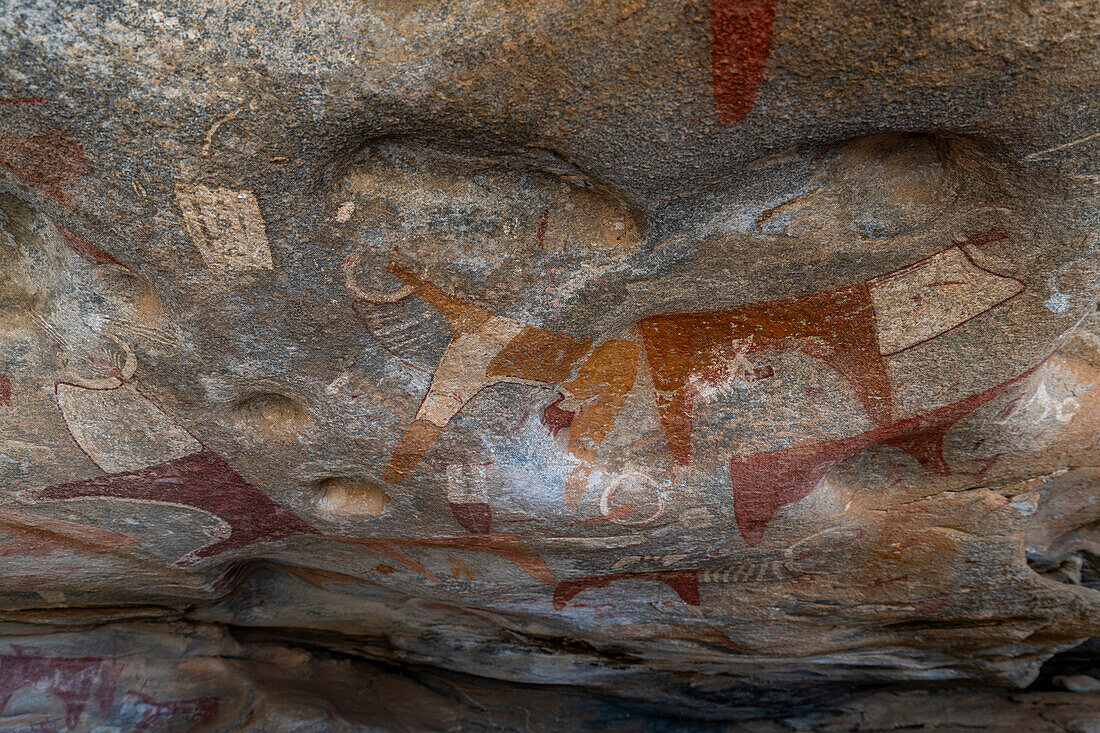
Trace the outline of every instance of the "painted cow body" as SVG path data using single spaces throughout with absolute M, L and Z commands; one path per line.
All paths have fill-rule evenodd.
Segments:
M 134 374 L 137 361 L 128 345 L 116 339 L 127 355 L 126 364 L 119 372 L 98 379 L 61 382 L 55 385 L 56 404 L 76 445 L 104 473 L 99 476 L 37 489 L 32 493 L 36 500 L 53 501 L 100 498 L 159 503 L 200 510 L 217 520 L 216 538 L 179 559 L 176 564 L 183 566 L 255 543 L 296 535 L 317 534 L 317 530 L 254 487 L 225 460 L 169 417 Z M 54 533 L 81 547 L 89 545 L 90 527 L 78 535 L 72 530 Z M 112 548 L 119 543 L 114 534 L 95 529 L 97 546 Z M 137 541 L 125 535 L 117 536 L 122 540 Z
M 757 543 L 774 510 L 806 495 L 834 463 L 874 443 L 887 443 L 907 451 L 933 471 L 947 471 L 938 445 L 950 424 L 1000 392 L 989 390 L 922 416 L 897 416 L 885 359 L 921 345 L 1009 301 L 1026 289 L 1022 280 L 991 271 L 976 262 L 967 248 L 1005 237 L 996 233 L 954 244 L 919 262 L 859 283 L 801 296 L 713 311 L 661 314 L 637 321 L 638 340 L 611 340 L 599 343 L 521 323 L 456 300 L 404 265 L 393 262 L 386 268 L 405 285 L 387 300 L 374 300 L 349 284 L 361 298 L 378 303 L 417 295 L 448 319 L 452 333 L 412 424 L 399 441 L 383 475 L 385 482 L 401 482 L 416 466 L 448 423 L 482 389 L 500 383 L 528 384 L 558 390 L 565 398 L 549 407 L 543 421 L 553 430 L 569 429 L 568 450 L 583 463 L 572 479 L 581 482 L 634 384 L 643 350 L 656 393 L 656 408 L 671 455 L 681 466 L 692 462 L 691 439 L 694 404 L 699 389 L 767 375 L 754 374 L 747 354 L 795 349 L 826 364 L 843 378 L 876 428 L 856 436 L 773 452 L 732 455 L 731 470 L 739 528 L 747 541 Z

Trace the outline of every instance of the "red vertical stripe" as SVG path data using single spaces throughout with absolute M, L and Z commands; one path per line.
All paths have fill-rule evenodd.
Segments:
M 758 87 L 769 55 L 776 0 L 710 0 L 712 37 L 712 73 L 715 107 L 719 121 L 725 125 L 742 121 L 752 109 Z

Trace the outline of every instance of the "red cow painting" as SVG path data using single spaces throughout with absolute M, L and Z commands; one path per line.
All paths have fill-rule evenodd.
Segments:
M 947 428 L 969 411 L 1002 392 L 1006 384 L 919 416 L 897 416 L 886 360 L 920 346 L 1007 303 L 1027 289 L 1023 280 L 982 267 L 970 252 L 971 248 L 1006 236 L 995 232 L 953 244 L 929 257 L 868 280 L 812 294 L 714 311 L 657 314 L 636 322 L 637 340 L 618 339 L 597 343 L 499 316 L 449 295 L 407 266 L 392 260 L 386 269 L 404 283 L 391 293 L 366 290 L 355 281 L 356 255 L 345 266 L 347 288 L 361 301 L 383 307 L 416 295 L 445 317 L 452 333 L 413 421 L 395 447 L 382 478 L 397 484 L 412 472 L 453 417 L 481 391 L 497 384 L 517 384 L 549 389 L 565 396 L 547 407 L 542 422 L 555 433 L 568 429 L 567 449 L 580 463 L 565 491 L 568 499 L 590 472 L 591 462 L 635 384 L 643 353 L 656 393 L 656 408 L 669 450 L 678 464 L 692 463 L 691 437 L 695 396 L 700 388 L 742 378 L 744 355 L 768 351 L 796 350 L 827 365 L 846 382 L 876 428 L 857 436 L 771 453 L 730 455 L 730 473 L 739 528 L 746 542 L 756 545 L 775 509 L 805 496 L 832 465 L 872 444 L 885 443 L 905 450 L 934 472 L 946 470 L 939 445 Z
M 113 701 L 120 669 L 116 665 L 97 657 L 66 657 L 38 656 L 17 648 L 16 653 L 0 655 L 0 713 L 16 693 L 27 688 L 45 691 L 61 700 L 65 708 L 65 730 L 75 730 L 80 723 L 81 717 L 90 702 L 95 702 L 102 714 L 108 712 Z
M 317 534 L 317 530 L 255 488 L 221 457 L 172 420 L 136 376 L 136 357 L 127 342 L 112 336 L 125 355 L 122 366 L 107 366 L 102 377 L 59 382 L 55 387 L 57 405 L 75 443 L 105 475 L 42 488 L 32 493 L 36 499 L 46 501 L 101 498 L 175 505 L 202 511 L 217 519 L 220 525 L 214 540 L 178 559 L 177 565 L 186 565 L 255 543 L 296 535 Z

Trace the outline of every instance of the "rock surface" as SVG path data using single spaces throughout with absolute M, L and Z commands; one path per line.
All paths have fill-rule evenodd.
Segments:
M 1100 624 L 1100 390 L 1100 214 L 1100 5 L 1094 2 L 884 3 L 752 0 L 576 2 L 83 2 L 0 1 L 0 722 L 4 730 L 657 729 L 691 717 L 702 730 L 744 720 L 745 730 L 877 730 L 900 726 L 989 727 L 1030 719 L 1032 730 L 1100 730 L 1096 696 L 1052 683 L 1022 695 L 1047 661 L 1097 635 Z M 1058 678 L 1090 675 L 1089 655 Z

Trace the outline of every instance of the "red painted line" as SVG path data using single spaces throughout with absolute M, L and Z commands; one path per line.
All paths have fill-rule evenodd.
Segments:
M 710 0 L 712 40 L 712 74 L 715 107 L 719 122 L 726 124 L 738 123 L 745 119 L 751 111 L 770 51 L 770 45 L 775 15 L 776 0 Z
M 550 210 L 548 209 L 542 209 L 539 213 L 537 235 L 537 245 L 539 249 L 543 248 L 545 243 L 544 241 L 546 232 L 548 227 Z
M 0 104 L 25 105 L 38 105 L 48 103 L 48 98 L 42 97 L 31 97 L 0 97 Z
M 103 265 L 114 265 L 133 272 L 131 268 L 120 261 L 111 254 L 100 249 L 84 238 L 74 233 L 63 226 L 59 225 L 57 227 L 73 250 L 92 262 Z

